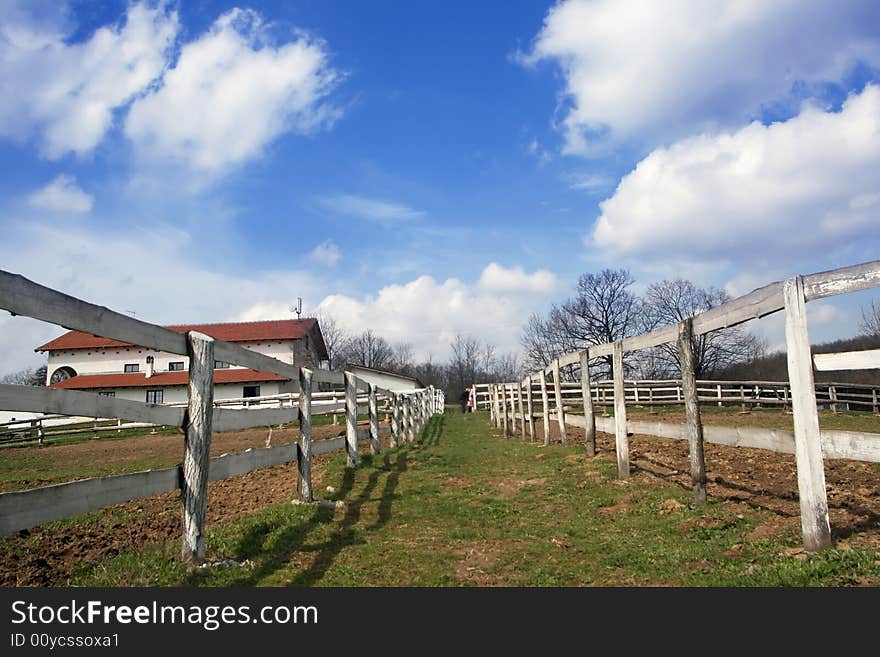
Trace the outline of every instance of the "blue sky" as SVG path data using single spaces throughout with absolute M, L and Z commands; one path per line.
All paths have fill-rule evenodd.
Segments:
M 370 327 L 392 339 L 412 342 L 418 356 L 444 359 L 451 337 L 460 330 L 514 350 L 525 317 L 568 295 L 578 274 L 608 266 L 630 266 L 642 286 L 664 277 L 684 276 L 740 294 L 775 279 L 880 258 L 880 11 L 869 1 L 740 2 L 571 0 L 552 2 L 52 2 L 1 0 L 0 5 L 0 226 L 0 266 L 78 296 L 160 323 L 280 317 L 302 295 L 306 311 L 331 314 L 353 331 Z M 27 319 L 0 317 L 0 373 L 40 362 L 30 349 L 59 330 Z M 814 306 L 810 335 L 817 340 L 853 334 L 863 296 Z M 774 346 L 781 341 L 778 320 L 760 325 Z

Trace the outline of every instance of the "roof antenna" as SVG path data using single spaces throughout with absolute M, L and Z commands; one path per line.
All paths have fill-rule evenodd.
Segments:
M 302 298 L 298 296 L 297 306 L 290 306 L 290 312 L 294 312 L 297 314 L 297 318 L 299 321 L 302 311 Z

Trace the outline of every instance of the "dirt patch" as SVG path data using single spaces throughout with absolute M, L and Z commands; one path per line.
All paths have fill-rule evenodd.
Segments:
M 521 541 L 499 542 L 476 541 L 468 543 L 458 548 L 453 553 L 459 558 L 454 567 L 455 577 L 463 584 L 470 584 L 480 586 L 506 586 L 508 581 L 508 575 L 502 572 L 496 572 L 499 558 L 502 554 L 509 553 L 511 549 L 525 544 Z
M 614 504 L 598 509 L 597 513 L 604 516 L 612 516 L 628 512 L 631 508 L 631 503 L 633 499 L 633 493 L 628 493 L 619 498 Z
M 543 486 L 546 482 L 546 478 L 535 478 L 526 480 L 506 479 L 493 482 L 493 486 L 498 489 L 500 498 L 508 498 L 513 496 L 518 493 L 521 489 L 528 487 Z

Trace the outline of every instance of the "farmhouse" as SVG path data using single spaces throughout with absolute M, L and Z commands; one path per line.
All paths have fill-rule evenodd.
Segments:
M 183 403 L 187 402 L 188 358 L 78 331 L 71 331 L 35 349 L 48 354 L 47 383 L 50 387 L 95 392 L 99 394 L 150 403 Z M 329 357 L 317 319 L 309 318 L 248 322 L 166 326 L 171 330 L 179 332 L 197 331 L 223 341 L 231 342 L 296 366 L 319 367 Z M 298 383 L 276 374 L 256 371 L 216 360 L 214 374 L 216 399 L 236 399 L 275 395 L 298 390 Z

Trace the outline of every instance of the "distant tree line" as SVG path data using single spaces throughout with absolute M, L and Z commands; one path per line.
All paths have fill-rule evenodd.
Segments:
M 517 353 L 499 353 L 494 345 L 473 336 L 459 333 L 455 335 L 449 346 L 450 355 L 445 362 L 435 362 L 430 354 L 420 362 L 416 360 L 412 344 L 408 342 L 390 342 L 369 328 L 357 334 L 348 332 L 332 317 L 326 314 L 318 317 L 319 324 L 327 346 L 330 369 L 337 370 L 344 369 L 346 365 L 359 365 L 415 377 L 425 385 L 443 389 L 451 402 L 457 400 L 465 388 L 474 383 L 517 380 L 523 376 L 521 359 Z

